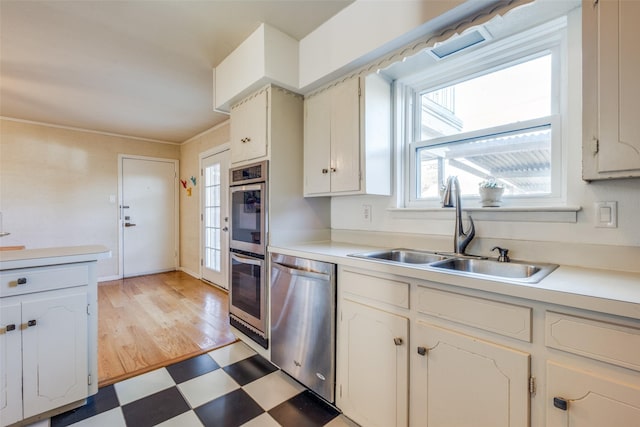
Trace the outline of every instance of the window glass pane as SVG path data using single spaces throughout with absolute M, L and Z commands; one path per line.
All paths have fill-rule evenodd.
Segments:
M 458 142 L 418 148 L 416 151 L 418 183 L 416 196 L 420 199 L 438 197 L 440 188 L 445 177 L 452 175 L 458 176 L 462 195 L 477 195 L 479 182 L 493 177 L 505 187 L 504 195 L 547 195 L 551 193 L 551 124 L 537 127 Z
M 420 140 L 426 140 L 528 120 L 551 115 L 551 77 L 552 73 L 551 54 L 547 55 L 515 65 L 436 90 L 422 93 L 420 97 L 420 115 L 421 119 Z

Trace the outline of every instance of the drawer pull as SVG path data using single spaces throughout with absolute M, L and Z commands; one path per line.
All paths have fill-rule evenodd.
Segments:
M 428 348 L 420 346 L 418 347 L 417 348 L 417 352 L 419 355 L 424 356 L 426 355 L 428 350 L 426 349 Z
M 27 326 L 30 327 L 36 326 L 37 324 L 37 320 L 33 319 L 27 322 Z
M 23 277 L 17 279 L 17 283 L 18 285 L 22 285 L 27 284 L 27 278 Z
M 566 411 L 568 406 L 568 401 L 565 399 L 561 397 L 554 397 L 553 400 L 554 407 L 555 407 L 564 411 Z
M 11 324 L 7 325 L 5 329 L 7 331 L 5 332 L 10 332 L 15 330 L 16 329 L 16 325 L 14 324 Z
M 402 345 L 403 341 L 403 339 L 399 337 L 395 337 L 394 339 L 394 343 L 397 347 L 398 346 Z

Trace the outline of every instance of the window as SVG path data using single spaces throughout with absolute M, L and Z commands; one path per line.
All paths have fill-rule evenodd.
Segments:
M 463 197 L 478 197 L 478 183 L 492 178 L 505 187 L 504 197 L 511 206 L 558 203 L 562 197 L 562 146 L 561 121 L 562 101 L 560 92 L 565 20 L 563 18 L 534 29 L 479 46 L 474 46 L 440 61 L 432 60 L 418 73 L 399 78 L 396 86 L 405 109 L 406 126 L 404 147 L 405 193 L 405 207 L 436 207 L 439 203 L 442 185 L 450 175 L 458 176 Z

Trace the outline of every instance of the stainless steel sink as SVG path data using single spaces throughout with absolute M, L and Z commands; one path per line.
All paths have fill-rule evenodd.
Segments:
M 536 283 L 553 271 L 558 266 L 554 264 L 535 264 L 523 262 L 501 262 L 485 259 L 454 258 L 431 264 L 430 267 L 473 277 L 484 277 L 489 276 L 500 279 L 529 283 Z
M 421 251 L 398 248 L 400 249 L 395 249 L 355 254 L 351 254 L 348 256 L 373 260 L 377 260 L 403 264 L 428 264 L 448 259 L 449 257 L 432 252 Z

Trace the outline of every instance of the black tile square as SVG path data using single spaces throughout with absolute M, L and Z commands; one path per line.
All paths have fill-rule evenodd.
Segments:
M 223 368 L 225 372 L 231 376 L 239 385 L 243 386 L 251 382 L 277 370 L 277 368 L 267 360 L 258 354 Z
M 196 414 L 205 427 L 237 427 L 262 414 L 264 411 L 243 389 L 239 389 L 222 396 L 199 407 L 194 410 Z
M 63 427 L 107 411 L 119 406 L 119 402 L 113 384 L 99 389 L 97 394 L 87 398 L 87 403 L 81 407 L 58 415 L 51 418 L 51 427 Z
M 183 413 L 191 409 L 176 387 L 171 387 L 151 395 L 132 402 L 122 406 L 123 415 L 128 426 L 144 427 L 151 427 Z
M 282 427 L 318 427 L 323 426 L 340 414 L 338 411 L 308 390 L 307 390 L 286 401 L 268 411 L 268 412 Z
M 199 376 L 215 370 L 219 368 L 219 366 L 207 353 L 199 356 L 182 361 L 166 367 L 167 370 L 177 384 L 184 382 Z

